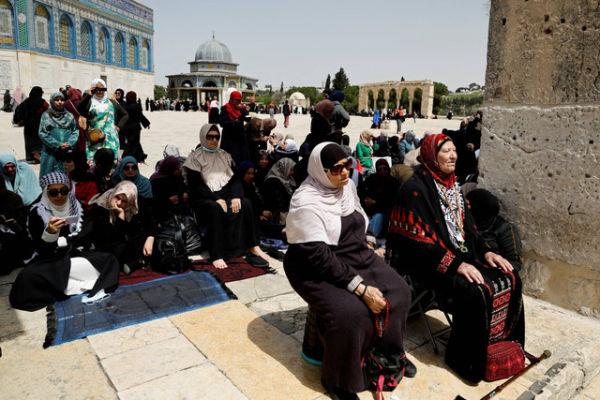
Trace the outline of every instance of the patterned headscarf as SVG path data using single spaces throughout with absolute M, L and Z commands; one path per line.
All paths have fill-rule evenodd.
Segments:
M 438 152 L 445 143 L 452 141 L 450 137 L 444 134 L 437 134 L 426 137 L 420 147 L 420 153 L 419 160 L 430 172 L 434 178 L 436 180 L 443 184 L 448 189 L 453 188 L 456 181 L 455 173 L 447 174 L 441 171 L 437 158 Z
M 138 212 L 137 194 L 138 194 L 136 185 L 130 181 L 122 181 L 116 185 L 113 189 L 107 191 L 102 194 L 97 195 L 92 198 L 89 203 L 91 205 L 95 204 L 110 211 L 110 223 L 114 224 L 117 218 L 111 210 L 111 200 L 116 196 L 120 194 L 125 194 L 128 201 L 127 206 L 124 211 L 125 213 L 125 219 L 128 223 Z
M 67 201 L 61 207 L 53 203 L 48 196 L 47 189 L 50 185 L 56 184 L 60 184 L 70 188 L 70 180 L 64 173 L 52 172 L 43 176 L 40 180 L 40 185 L 42 189 L 42 196 L 41 201 L 37 203 L 32 207 L 40 216 L 47 227 L 50 217 L 62 217 L 75 216 L 79 217 L 77 223 L 69 225 L 69 229 L 71 234 L 78 232 L 81 228 L 81 223 L 83 212 L 80 204 L 72 191 L 69 192 Z

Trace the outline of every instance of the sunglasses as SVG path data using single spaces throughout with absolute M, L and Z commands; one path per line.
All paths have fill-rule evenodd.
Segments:
M 325 168 L 326 173 L 328 170 L 333 176 L 338 175 L 343 171 L 341 170 L 345 169 L 349 171 L 352 167 L 354 162 L 350 159 L 348 159 L 345 163 L 339 164 L 339 163 L 334 165 L 329 169 Z
M 123 170 L 134 170 L 134 171 L 138 169 L 139 168 L 135 165 L 125 165 L 123 168 Z
M 57 197 L 60 193 L 60 195 L 64 196 L 68 195 L 70 190 L 68 188 L 64 187 L 60 189 L 48 189 L 48 191 L 47 192 L 50 197 Z
M 220 135 L 207 135 L 206 138 L 208 140 L 218 140 L 220 139 Z

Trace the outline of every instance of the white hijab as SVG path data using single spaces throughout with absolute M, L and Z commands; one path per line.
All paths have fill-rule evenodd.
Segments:
M 361 206 L 354 183 L 351 179 L 346 185 L 340 188 L 334 187 L 324 170 L 321 160 L 321 150 L 333 142 L 323 142 L 316 146 L 310 154 L 308 169 L 309 176 L 294 193 L 291 200 L 289 213 L 286 220 L 286 234 L 289 243 L 324 242 L 328 245 L 337 245 L 341 234 L 341 217 L 347 216 L 356 211 L 360 212 L 365 219 L 365 233 L 368 226 L 368 218 Z
M 108 98 L 108 94 L 105 90 L 103 97 L 99 100 L 96 95 L 92 94 L 91 102 L 99 112 L 105 112 L 108 107 L 108 103 L 107 102 Z M 95 87 L 99 83 L 105 88 L 106 88 L 106 84 L 104 80 L 98 78 L 93 80 L 91 86 Z
M 213 192 L 221 190 L 233 177 L 232 162 L 232 156 L 224 150 L 217 148 L 211 151 L 207 146 L 207 141 L 206 137 L 209 131 L 215 126 L 217 133 L 220 133 L 217 125 L 211 124 L 206 124 L 201 127 L 200 134 L 200 146 L 189 155 L 184 163 L 184 167 L 195 171 L 200 172 L 206 184 Z

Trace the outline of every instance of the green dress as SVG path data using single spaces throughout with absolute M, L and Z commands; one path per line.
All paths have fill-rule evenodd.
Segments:
M 43 113 L 40 122 L 39 132 L 39 137 L 43 145 L 42 147 L 39 178 L 40 178 L 51 172 L 60 172 L 65 173 L 63 162 L 55 159 L 55 152 L 62 143 L 68 143 L 72 148 L 75 144 L 79 136 L 79 132 L 73 117 L 68 111 L 63 111 L 58 118 L 52 118 L 50 113 L 51 109 Z
M 94 157 L 95 152 L 101 148 L 109 148 L 115 153 L 115 159 L 118 159 L 119 141 L 118 133 L 115 126 L 115 110 L 111 101 L 107 98 L 102 103 L 91 101 L 88 117 L 89 128 L 97 128 L 103 131 L 105 135 L 104 141 L 97 143 L 93 145 L 86 139 L 87 158 L 91 161 Z

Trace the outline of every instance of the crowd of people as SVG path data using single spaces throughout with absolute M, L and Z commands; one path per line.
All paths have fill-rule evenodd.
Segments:
M 109 99 L 105 82 L 96 78 L 85 95 L 73 87 L 55 93 L 45 103 L 41 88 L 34 86 L 28 99 L 16 107 L 14 121 L 24 126 L 27 160 L 18 162 L 12 154 L 1 154 L 0 221 L 6 229 L 2 231 L 2 274 L 23 265 L 9 296 L 13 307 L 33 311 L 71 295 L 86 293 L 91 299 L 100 298 L 117 287 L 119 274 L 150 267 L 161 271 L 178 272 L 164 265 L 162 241 L 173 218 L 189 221 L 182 240 L 196 231 L 205 231 L 201 247 L 194 247 L 195 254 L 205 249 L 214 268 L 229 268 L 228 259 L 244 256 L 251 265 L 268 269 L 271 257 L 282 259 L 289 282 L 318 315 L 324 348 L 322 382 L 333 398 L 352 399 L 364 388 L 360 361 L 376 342 L 380 352 L 396 362 L 405 377 L 415 376 L 416 368 L 405 356 L 403 342 L 411 290 L 403 278 L 408 274 L 451 302 L 454 319 L 445 361 L 463 378 L 476 382 L 483 378 L 488 346 L 504 339 L 524 343 L 524 318 L 518 273 L 521 265 L 521 244 L 514 226 L 499 216 L 499 202 L 492 193 L 475 187 L 482 114 L 463 122 L 459 131 L 428 132 L 419 140 L 411 130 L 393 135 L 366 128 L 353 149 L 344 131 L 351 117 L 341 105 L 343 93 L 332 92 L 314 107 L 309 133 L 303 143 L 275 131 L 277 120 L 249 115 L 253 105 L 243 105 L 240 92 L 234 91 L 224 106 L 208 101 L 209 122 L 200 128 L 198 147 L 184 158 L 176 147 L 168 144 L 151 177 L 143 177 L 138 167 L 146 158 L 139 139 L 142 127 L 150 127 L 135 93 L 117 89 Z M 282 240 L 290 245 L 286 255 L 260 242 L 266 238 Z M 383 338 L 372 322 L 381 312 L 388 315 Z M 27 162 L 40 162 L 39 179 Z

